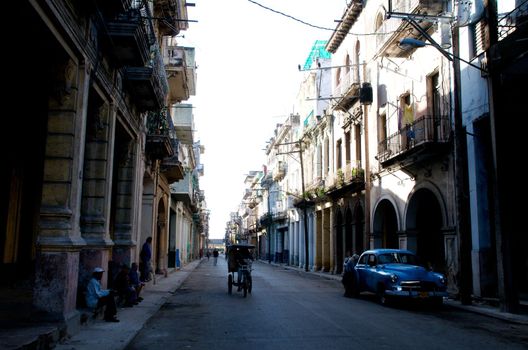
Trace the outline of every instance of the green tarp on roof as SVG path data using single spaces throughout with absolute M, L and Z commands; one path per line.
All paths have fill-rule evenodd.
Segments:
M 327 40 L 316 40 L 314 44 L 308 57 L 305 62 L 304 67 L 305 70 L 311 68 L 313 63 L 317 58 L 321 58 L 330 59 L 332 54 L 325 50 L 325 47 L 327 43 Z

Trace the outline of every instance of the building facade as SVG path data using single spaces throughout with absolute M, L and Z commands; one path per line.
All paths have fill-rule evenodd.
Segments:
M 7 311 L 2 317 L 11 322 L 30 320 L 55 321 L 64 324 L 67 333 L 74 334 L 79 326 L 80 313 L 76 310 L 83 304 L 83 287 L 97 265 L 105 268 L 108 279 L 103 281 L 103 287 L 110 285 L 116 266 L 139 261 L 139 248 L 148 235 L 153 237 L 155 266 L 159 271 L 167 268 L 170 184 L 183 178 L 178 142 L 170 133 L 173 129 L 168 116 L 169 106 L 180 101 L 168 95 L 173 91 L 163 60 L 164 37 L 172 37 L 187 28 L 185 1 L 104 1 L 82 2 L 52 0 L 48 1 L 21 1 L 11 7 L 13 15 L 24 21 L 23 33 L 29 38 L 39 35 L 30 45 L 13 38 L 8 43 L 16 54 L 13 69 L 19 73 L 8 78 L 7 83 L 14 88 L 7 98 L 18 102 L 26 118 L 9 118 L 5 130 L 25 130 L 3 138 L 4 165 L 0 177 L 1 269 L 5 276 L 0 292 Z M 33 88 L 31 97 L 19 92 L 27 90 L 28 81 Z M 38 62 L 40 69 L 27 69 Z M 153 20 L 162 14 L 166 21 Z

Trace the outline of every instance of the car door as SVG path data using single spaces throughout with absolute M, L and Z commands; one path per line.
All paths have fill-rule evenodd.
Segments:
M 367 267 L 368 267 L 367 263 L 369 254 L 363 254 L 360 258 L 358 262 L 355 267 L 357 280 L 359 285 L 359 291 L 362 291 L 367 289 L 366 283 L 367 277 Z
M 368 258 L 367 259 L 367 264 L 365 270 L 367 291 L 376 292 L 377 290 L 377 283 L 379 278 L 379 274 L 377 268 L 376 270 L 377 262 L 377 258 L 375 254 L 369 254 Z

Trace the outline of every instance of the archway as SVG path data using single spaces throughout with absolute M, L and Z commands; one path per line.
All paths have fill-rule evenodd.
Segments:
M 336 243 L 336 273 L 341 273 L 343 265 L 344 259 L 344 250 L 345 242 L 343 232 L 344 229 L 343 224 L 343 216 L 340 209 L 338 209 L 335 216 L 335 221 Z
M 348 207 L 345 213 L 344 235 L 344 244 L 345 252 L 350 251 L 352 254 L 353 250 L 353 223 L 352 225 L 353 220 L 353 216 L 351 211 Z
M 378 241 L 376 245 L 377 247 L 379 245 L 384 248 L 399 248 L 399 245 L 397 232 L 398 228 L 396 211 L 392 203 L 386 199 L 382 199 L 379 203 L 375 211 L 374 218 L 374 233 Z
M 412 196 L 409 201 L 406 217 L 406 225 L 407 233 L 416 233 L 416 253 L 425 264 L 429 264 L 436 271 L 446 273 L 446 267 L 443 236 L 441 231 L 442 223 L 442 214 L 440 205 L 434 193 L 428 189 L 423 188 L 416 191 Z
M 353 253 L 357 254 L 361 254 L 365 250 L 364 237 L 364 211 L 360 203 L 358 203 L 355 208 L 354 213 L 354 246 Z
M 165 259 L 167 250 L 166 245 L 167 238 L 166 231 L 166 215 L 165 204 L 162 197 L 159 199 L 158 206 L 157 221 L 156 226 L 156 230 L 154 239 L 155 243 L 155 259 L 156 263 L 155 268 L 156 273 L 162 273 L 166 267 L 165 264 Z

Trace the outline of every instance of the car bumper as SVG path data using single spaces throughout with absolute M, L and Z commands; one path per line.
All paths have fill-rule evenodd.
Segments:
M 430 291 L 426 292 L 422 291 L 406 291 L 390 290 L 386 290 L 385 293 L 387 296 L 400 297 L 410 298 L 417 299 L 448 297 L 448 293 L 447 292 L 437 291 Z

